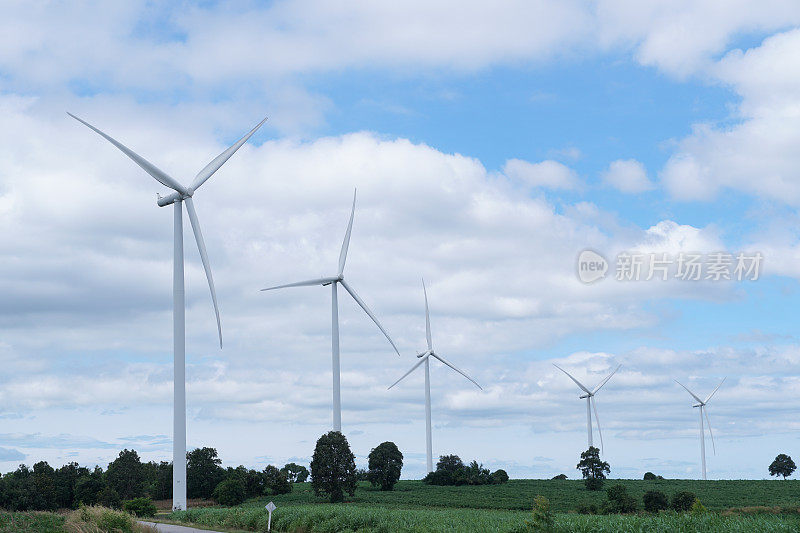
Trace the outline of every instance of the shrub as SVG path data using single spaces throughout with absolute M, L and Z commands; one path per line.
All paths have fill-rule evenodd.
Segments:
M 265 491 L 273 495 L 284 494 L 290 493 L 292 490 L 292 486 L 285 474 L 275 466 L 268 465 L 263 472 L 264 485 Z
M 674 494 L 672 498 L 670 507 L 677 512 L 686 512 L 690 510 L 696 498 L 694 493 L 687 491 L 681 491 Z
M 554 524 L 554 514 L 550 507 L 550 503 L 548 499 L 541 495 L 537 495 L 534 499 L 534 503 L 532 511 L 532 516 L 530 521 L 525 520 L 529 530 L 538 531 L 551 531 Z
M 656 480 L 657 478 L 655 474 L 649 471 L 645 473 L 643 477 L 643 480 Z
M 568 476 L 562 473 L 557 475 L 550 479 L 555 480 L 564 480 L 568 479 Z
M 706 513 L 706 509 L 704 505 L 700 501 L 697 497 L 692 504 L 690 511 L 692 515 L 697 516 L 702 515 Z
M 213 491 L 213 498 L 222 505 L 229 506 L 233 506 L 238 505 L 244 502 L 246 498 L 246 493 L 244 483 L 239 479 L 235 477 L 231 477 L 219 483 Z
M 660 491 L 647 491 L 643 497 L 643 502 L 645 511 L 655 513 L 669 508 L 669 502 L 666 494 Z
M 127 512 L 139 517 L 154 517 L 157 511 L 156 507 L 150 498 L 141 497 L 126 501 L 123 504 L 123 509 Z
M 613 485 L 607 489 L 607 499 L 602 505 L 602 509 L 605 514 L 616 513 L 632 513 L 636 511 L 637 507 L 636 499 L 629 495 L 625 486 L 621 485 Z
M 331 502 L 338 502 L 343 501 L 345 492 L 351 496 L 355 493 L 356 477 L 355 457 L 350 449 L 348 441 L 342 433 L 335 431 L 331 431 L 321 436 L 317 441 L 311 463 L 312 486 L 316 495 L 328 495 Z
M 509 477 L 506 471 L 502 469 L 499 469 L 491 474 L 491 484 L 503 484 L 508 482 Z
M 597 505 L 593 503 L 588 505 L 584 503 L 579 506 L 578 511 L 580 514 L 595 515 L 599 513 L 599 509 Z
M 391 491 L 400 477 L 403 464 L 403 455 L 395 444 L 387 441 L 382 443 L 370 451 L 368 462 L 368 476 L 369 480 L 374 486 L 378 486 L 384 491 Z

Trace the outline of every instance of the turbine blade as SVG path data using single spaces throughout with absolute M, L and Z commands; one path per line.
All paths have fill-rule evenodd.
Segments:
M 598 385 L 593 389 L 592 394 L 593 395 L 597 393 L 610 379 L 619 369 L 622 365 L 620 363 L 613 372 L 608 376 Z
M 596 407 L 595 400 L 594 396 L 590 396 L 590 401 L 594 412 L 596 423 L 597 421 L 598 432 L 600 437 L 601 443 L 601 452 L 604 448 L 603 438 L 598 413 Z
M 586 393 L 591 395 L 592 393 L 582 384 L 575 378 L 565 370 L 559 366 L 554 363 L 553 364 L 553 365 L 564 373 L 576 384 Z
M 409 375 L 422 364 L 427 360 L 429 356 L 429 351 L 427 355 L 423 357 L 407 372 L 400 378 L 390 386 L 389 386 L 387 390 L 392 388 Z
M 726 376 L 720 383 L 712 392 L 706 399 L 704 403 L 708 403 L 708 402 L 714 395 L 724 382 L 726 378 Z
M 395 350 L 399 357 L 400 356 L 399 351 L 394 342 L 380 323 L 376 317 L 356 293 L 344 280 L 340 280 L 340 282 L 345 289 L 365 312 L 370 317 L 387 339 Z
M 425 299 L 426 324 L 426 332 L 427 346 L 429 351 L 433 351 L 430 323 L 429 309 L 426 289 L 425 286 L 424 279 L 422 280 Z
M 196 176 L 194 181 L 191 186 L 193 190 L 197 189 L 217 171 L 242 145 L 246 143 L 249 138 L 267 121 L 266 117 L 258 124 L 252 130 L 206 165 Z
M 453 365 L 438 355 L 433 352 L 431 355 L 463 376 L 477 386 L 481 390 L 483 390 L 481 386 L 472 378 L 464 372 Z
M 216 293 L 211 269 L 203 237 L 198 218 L 191 197 L 187 197 L 184 201 L 198 248 L 209 286 L 217 322 L 220 345 L 222 349 L 222 337 L 221 324 Z
M 703 405 L 703 412 L 706 418 L 707 423 L 712 442 L 712 447 L 714 452 L 714 456 L 716 453 L 713 432 L 711 428 L 710 420 L 707 413 L 707 409 Z
M 261 289 L 261 291 L 266 291 L 285 288 L 293 287 L 310 286 L 323 285 L 331 283 L 338 280 L 338 278 L 328 277 L 330 278 L 322 278 L 303 281 L 286 284 L 267 288 Z
M 356 194 L 357 190 L 354 189 L 353 205 L 352 206 L 351 214 L 346 232 L 340 253 L 339 262 L 339 269 L 338 274 L 342 277 L 348 252 L 354 217 L 355 204 L 356 200 Z
M 186 189 L 174 179 L 151 163 L 128 148 L 113 138 L 71 113 L 66 113 L 71 117 L 85 125 L 107 140 L 121 151 L 160 183 L 182 194 L 186 194 Z
M 696 395 L 686 387 L 682 384 L 676 380 L 673 380 L 682 387 L 696 400 L 701 404 L 705 403 Z

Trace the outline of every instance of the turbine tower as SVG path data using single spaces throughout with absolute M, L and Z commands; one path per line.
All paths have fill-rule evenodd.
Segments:
M 586 400 L 588 447 L 593 447 L 593 435 L 591 414 L 593 410 L 601 442 L 601 451 L 603 448 L 603 438 L 594 398 L 596 394 L 610 379 L 620 368 L 621 364 L 617 366 L 615 370 L 599 383 L 594 389 L 590 390 L 582 384 L 574 377 L 565 370 L 557 365 L 553 364 L 557 368 L 566 374 L 584 393 L 578 398 Z
M 425 392 L 426 424 L 426 448 L 427 470 L 429 473 L 433 471 L 432 448 L 431 411 L 430 384 L 429 357 L 433 357 L 460 374 L 476 385 L 481 390 L 483 389 L 476 381 L 434 352 L 432 344 L 429 309 L 426 289 L 423 279 L 423 288 L 425 300 L 427 350 L 416 356 L 421 359 L 405 374 L 387 389 L 391 389 L 417 368 L 424 363 L 425 367 Z
M 196 190 L 212 176 L 263 124 L 267 119 L 263 120 L 242 138 L 211 161 L 198 173 L 189 187 L 185 187 L 160 169 L 113 138 L 76 116 L 68 113 L 73 118 L 90 128 L 115 146 L 160 183 L 175 191 L 164 197 L 158 196 L 157 204 L 161 207 L 173 204 L 174 210 L 173 329 L 174 353 L 173 479 L 173 509 L 185 510 L 187 506 L 186 487 L 186 406 L 185 383 L 185 317 L 183 236 L 182 205 L 185 205 L 208 282 L 217 322 L 220 346 L 222 349 L 222 335 L 220 318 L 213 279 L 204 241 L 192 198 Z
M 341 433 L 341 406 L 340 383 L 340 356 L 338 310 L 338 285 L 341 285 L 372 320 L 387 339 L 399 356 L 399 352 L 393 341 L 376 317 L 354 290 L 344 279 L 344 271 L 353 223 L 356 198 L 355 190 L 351 214 L 339 256 L 338 272 L 335 276 L 298 282 L 267 288 L 260 290 L 265 291 L 291 287 L 312 286 L 331 286 L 332 296 L 332 362 L 333 384 L 333 430 Z
M 689 393 L 698 403 L 693 405 L 694 408 L 699 408 L 699 417 L 700 445 L 702 472 L 702 479 L 707 480 L 704 433 L 704 416 L 707 423 L 712 442 L 712 448 L 715 455 L 715 445 L 709 417 L 706 410 L 706 406 L 709 401 L 714 395 L 724 382 L 726 378 L 725 377 L 705 400 L 702 400 L 685 386 L 676 380 L 675 381 Z

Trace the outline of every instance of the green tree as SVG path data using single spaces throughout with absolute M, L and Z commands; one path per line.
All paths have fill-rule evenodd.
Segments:
M 101 467 L 96 467 L 94 471 L 88 474 L 82 476 L 76 481 L 74 493 L 75 505 L 83 504 L 88 506 L 95 505 L 99 502 L 99 497 L 105 486 L 103 479 L 103 473 Z
M 71 462 L 55 470 L 54 475 L 56 507 L 61 508 L 73 508 L 78 505 L 75 496 L 75 488 L 78 478 L 89 474 L 89 470 L 85 467 L 81 467 L 75 462 Z
M 264 490 L 269 492 L 269 494 L 274 495 L 290 493 L 292 490 L 292 486 L 285 474 L 276 467 L 272 465 L 268 465 L 263 472 L 264 486 Z
M 286 474 L 288 480 L 292 483 L 301 483 L 307 481 L 310 474 L 307 468 L 293 462 L 286 465 L 280 470 Z
M 655 513 L 669 508 L 669 503 L 667 495 L 660 491 L 652 490 L 645 493 L 643 497 L 643 502 L 645 511 Z
M 312 486 L 316 495 L 328 495 L 331 502 L 338 502 L 343 501 L 345 492 L 351 496 L 354 494 L 356 485 L 356 474 L 355 458 L 344 435 L 336 431 L 331 431 L 321 436 L 317 441 L 311 463 Z
M 212 492 L 213 498 L 219 503 L 226 506 L 231 506 L 238 505 L 244 502 L 246 498 L 245 487 L 243 481 L 237 477 L 230 477 L 220 482 Z
M 554 514 L 551 508 L 549 499 L 541 495 L 537 495 L 534 499 L 534 503 L 532 511 L 531 521 L 525 520 L 526 530 L 537 532 L 547 532 L 552 531 L 554 524 Z
M 576 468 L 580 470 L 585 481 L 586 487 L 590 490 L 600 490 L 607 473 L 610 473 L 610 467 L 608 463 L 600 459 L 600 452 L 598 448 L 590 446 L 589 449 L 581 454 L 581 461 L 577 464 Z
M 427 474 L 423 480 L 425 483 L 435 485 L 455 485 L 457 481 L 465 477 L 463 473 L 465 466 L 460 457 L 456 455 L 445 455 L 440 457 L 437 463 L 435 471 Z
M 508 482 L 509 477 L 506 471 L 502 469 L 499 469 L 491 473 L 491 484 L 503 484 Z
M 51 511 L 57 508 L 56 500 L 55 471 L 46 461 L 41 461 L 33 465 L 33 472 L 31 478 L 33 486 L 34 492 L 32 500 L 32 508 L 36 510 L 47 511 Z
M 115 491 L 121 499 L 130 500 L 144 495 L 145 479 L 145 471 L 138 455 L 136 451 L 124 449 L 113 462 L 110 463 L 106 471 L 106 484 Z
M 697 498 L 694 493 L 687 491 L 681 491 L 675 493 L 672 498 L 670 507 L 677 512 L 685 512 L 689 511 Z
M 394 443 L 388 441 L 380 444 L 376 447 L 372 449 L 368 457 L 368 478 L 373 486 L 377 486 L 384 491 L 391 491 L 400 477 L 403 464 L 403 455 Z
M 613 485 L 607 489 L 607 499 L 602 505 L 602 509 L 604 513 L 632 513 L 636 511 L 637 507 L 637 503 L 636 499 L 629 495 L 625 486 L 621 485 Z
M 125 511 L 138 517 L 153 517 L 156 515 L 157 509 L 150 498 L 142 497 L 126 501 L 122 504 Z
M 779 454 L 769 466 L 769 472 L 771 476 L 781 476 L 785 479 L 790 476 L 796 470 L 796 466 L 791 457 L 785 454 Z
M 226 474 L 225 470 L 221 466 L 221 461 L 215 448 L 205 447 L 195 449 L 187 453 L 187 494 L 189 498 L 211 498 L 217 485 L 225 478 Z

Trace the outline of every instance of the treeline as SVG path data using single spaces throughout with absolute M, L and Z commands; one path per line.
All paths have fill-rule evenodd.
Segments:
M 473 485 L 502 484 L 508 481 L 509 477 L 505 470 L 500 469 L 492 472 L 476 461 L 472 461 L 469 465 L 465 465 L 458 455 L 446 455 L 440 457 L 435 471 L 427 474 L 423 480 L 426 484 L 437 485 Z
M 45 511 L 97 504 L 119 509 L 123 502 L 143 497 L 155 500 L 172 499 L 172 462 L 142 462 L 136 451 L 124 449 L 105 471 L 100 466 L 90 469 L 73 462 L 56 469 L 43 460 L 30 468 L 23 464 L 15 471 L 6 474 L 0 478 L 0 507 L 13 511 L 41 510 Z M 216 499 L 221 503 L 234 504 L 251 497 L 291 492 L 293 482 L 305 482 L 310 474 L 305 467 L 291 463 L 280 469 L 271 465 L 260 471 L 242 466 L 223 468 L 215 448 L 200 448 L 187 453 L 187 494 L 189 498 Z

